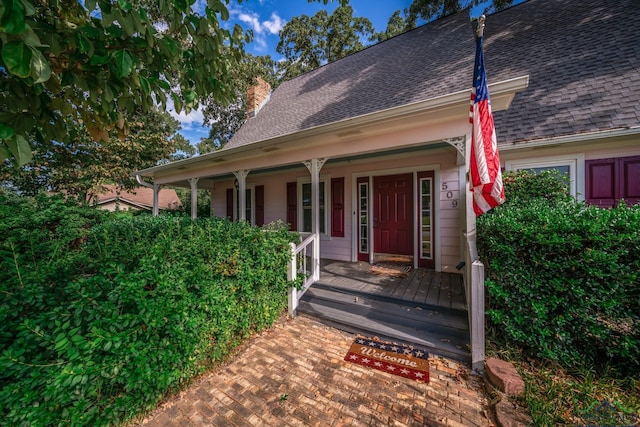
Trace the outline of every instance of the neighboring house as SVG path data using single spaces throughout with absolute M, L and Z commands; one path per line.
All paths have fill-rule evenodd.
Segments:
M 141 187 L 129 190 L 122 189 L 115 185 L 106 185 L 104 192 L 97 195 L 94 199 L 94 203 L 99 209 L 111 211 L 122 210 L 152 210 L 154 193 L 153 188 Z M 163 189 L 159 191 L 159 209 L 164 210 L 173 210 L 179 208 L 181 204 L 179 197 L 174 189 Z
M 473 26 L 466 11 L 427 24 L 286 82 L 270 94 L 261 83 L 245 124 L 222 150 L 136 172 L 141 177 L 150 178 L 157 189 L 166 184 L 210 190 L 214 215 L 248 220 L 257 225 L 282 220 L 299 232 L 318 231 L 321 257 L 347 261 L 372 261 L 375 253 L 413 255 L 415 265 L 449 272 L 465 258 L 465 232 L 475 226 L 467 215 L 466 162 L 471 126 L 468 121 L 469 101 L 475 49 Z M 487 17 L 484 42 L 485 60 L 501 158 L 506 170 L 557 168 L 571 176 L 571 193 L 599 206 L 611 206 L 623 198 L 629 203 L 640 202 L 640 18 L 635 0 L 531 0 Z

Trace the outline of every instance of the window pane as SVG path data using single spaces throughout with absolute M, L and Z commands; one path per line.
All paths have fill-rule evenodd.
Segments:
M 245 204 L 246 202 L 245 209 L 245 217 L 247 221 L 253 223 L 252 216 L 252 204 L 251 189 L 246 189 L 245 194 Z
M 420 180 L 420 202 L 421 224 L 421 258 L 426 259 L 432 259 L 431 247 L 432 243 L 431 222 L 432 207 L 431 192 L 432 183 L 430 178 L 424 178 Z
M 535 173 L 540 173 L 544 171 L 551 170 L 556 170 L 560 172 L 561 174 L 566 175 L 568 176 L 570 172 L 570 166 L 568 165 L 561 165 L 557 166 L 537 167 L 527 169 Z
M 359 199 L 360 197 L 359 206 L 360 206 L 359 211 L 360 222 L 359 227 L 360 239 L 360 243 L 359 252 L 363 253 L 367 253 L 369 248 L 368 241 L 368 183 L 359 183 Z
M 310 232 L 312 231 L 312 227 L 311 222 L 312 222 L 311 213 L 311 209 L 304 209 L 303 214 L 303 222 L 304 226 L 303 231 L 306 232 Z
M 302 196 L 303 206 L 310 207 L 311 203 L 311 183 L 307 183 L 302 185 Z
M 249 187 L 245 191 L 245 218 L 247 222 L 252 222 L 252 191 Z M 235 196 L 236 200 L 236 204 L 237 220 L 240 216 L 240 202 L 239 191 L 236 191 Z
M 312 220 L 311 183 L 304 183 L 302 186 L 302 197 L 303 219 L 303 232 L 312 232 Z M 320 228 L 320 233 L 326 233 L 326 225 L 325 202 L 326 198 L 325 189 L 325 182 L 320 182 L 319 188 L 320 192 L 319 196 L 320 200 L 319 214 Z
M 320 228 L 320 233 L 326 233 L 326 227 L 325 204 L 326 195 L 325 190 L 325 182 L 320 182 L 319 188 L 320 192 L 319 196 L 320 202 L 320 210 L 319 214 Z
M 542 172 L 547 171 L 556 170 L 562 175 L 566 176 L 568 178 L 566 184 L 567 190 L 571 191 L 571 184 L 569 180 L 571 176 L 570 173 L 570 165 L 559 165 L 555 166 L 547 166 L 528 168 L 524 170 L 526 170 L 538 174 Z

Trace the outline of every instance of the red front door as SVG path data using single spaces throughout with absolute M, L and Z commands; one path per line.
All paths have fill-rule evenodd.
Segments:
M 413 179 L 412 174 L 374 177 L 374 253 L 394 254 L 413 255 Z

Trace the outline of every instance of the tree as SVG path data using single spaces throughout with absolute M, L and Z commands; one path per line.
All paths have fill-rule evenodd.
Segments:
M 370 41 L 374 39 L 374 27 L 367 18 L 353 18 L 353 8 L 341 5 L 330 15 L 323 9 L 311 17 L 303 15 L 294 18 L 283 27 L 280 34 L 280 40 L 275 51 L 285 56 L 285 60 L 279 64 L 282 71 L 282 78 L 286 80 L 319 67 L 325 63 L 334 61 L 364 48 L 363 38 Z
M 246 117 L 245 96 L 239 88 L 236 95 L 236 100 L 226 105 L 215 101 L 209 103 L 204 110 L 205 124 L 210 126 L 209 134 L 207 138 L 202 138 L 197 145 L 197 154 L 204 154 L 221 149 L 231 138 L 243 124 Z
M 354 18 L 352 7 L 338 7 L 330 17 L 324 10 L 311 17 L 304 15 L 294 18 L 283 29 L 278 47 L 280 54 L 286 49 L 287 60 L 284 65 L 278 64 L 269 56 L 257 56 L 247 55 L 233 72 L 233 83 L 236 93 L 236 99 L 230 103 L 222 103 L 211 97 L 207 100 L 204 112 L 205 120 L 204 124 L 211 126 L 209 137 L 201 140 L 197 145 L 198 154 L 202 154 L 220 149 L 225 145 L 246 120 L 246 91 L 254 82 L 256 77 L 260 77 L 267 81 L 274 90 L 282 81 L 319 66 L 324 62 L 333 61 L 363 48 L 361 37 L 373 37 L 373 25 L 365 18 Z M 305 29 L 304 34 L 299 31 Z
M 400 9 L 393 13 L 389 20 L 385 31 L 377 33 L 375 36 L 376 41 L 380 42 L 409 30 L 416 28 L 419 21 L 427 22 L 459 11 L 468 8 L 480 5 L 487 4 L 484 10 L 485 14 L 501 10 L 511 5 L 514 0 L 413 0 L 409 8 L 405 8 L 402 15 Z
M 409 8 L 405 9 L 406 21 L 406 28 L 411 29 L 416 27 L 416 22 L 420 19 L 427 21 L 449 15 L 464 9 L 488 3 L 488 5 L 485 9 L 485 14 L 504 9 L 512 4 L 514 0 L 413 0 Z
M 126 118 L 159 104 L 165 109 L 167 98 L 172 99 L 177 111 L 194 109 L 200 100 L 211 96 L 220 101 L 234 99 L 230 71 L 241 58 L 247 37 L 238 25 L 231 31 L 224 28 L 219 21 L 228 19 L 229 13 L 222 0 L 208 0 L 202 16 L 194 10 L 196 2 L 181 0 L 103 0 L 3 0 L 0 7 L 0 161 L 7 159 L 19 166 L 28 162 L 39 145 L 51 141 L 65 143 L 75 137 L 67 132 L 81 122 L 95 141 L 107 141 L 113 129 L 125 138 L 131 127 Z
M 196 148 L 192 145 L 190 141 L 180 134 L 176 132 L 170 139 L 174 146 L 176 151 L 170 155 L 170 159 L 160 159 L 158 163 L 162 163 L 166 161 L 170 161 L 179 160 L 187 158 L 194 156 L 197 152 Z
M 392 14 L 393 15 L 389 18 L 387 26 L 385 31 L 377 33 L 375 37 L 377 42 L 381 42 L 397 35 L 401 34 L 407 30 L 407 24 L 406 20 L 402 17 L 399 9 Z
M 246 93 L 249 86 L 253 84 L 257 77 L 261 77 L 270 84 L 274 90 L 279 84 L 276 72 L 277 72 L 276 62 L 268 55 L 264 56 L 254 56 L 248 53 L 238 67 L 233 70 L 233 81 L 236 97 L 231 103 L 222 103 L 211 97 L 207 100 L 204 112 L 204 124 L 211 126 L 208 138 L 203 138 L 197 145 L 198 154 L 202 154 L 222 148 L 231 138 L 244 122 L 246 117 Z
M 176 134 L 180 124 L 166 112 L 161 112 L 154 108 L 145 112 L 141 111 L 127 117 L 130 129 L 129 135 L 122 139 L 114 129 L 107 140 L 99 142 L 92 137 L 86 126 L 77 124 L 66 130 L 68 136 L 63 142 L 53 141 L 38 144 L 31 162 L 18 168 L 8 164 L 0 165 L 0 181 L 26 195 L 33 195 L 43 190 L 60 192 L 86 200 L 97 193 L 101 192 L 105 184 L 117 184 L 124 188 L 132 188 L 138 185 L 131 177 L 131 171 L 156 165 L 159 159 L 173 160 L 176 150 L 190 147 L 187 140 Z

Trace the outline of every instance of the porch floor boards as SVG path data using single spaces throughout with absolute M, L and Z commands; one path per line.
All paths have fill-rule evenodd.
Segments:
M 412 269 L 407 276 L 401 278 L 369 273 L 370 264 L 361 262 L 356 263 L 322 260 L 320 281 L 311 286 L 301 299 L 298 311 L 313 316 L 326 323 L 343 330 L 368 336 L 376 336 L 382 339 L 402 342 L 423 348 L 431 353 L 449 357 L 466 362 L 470 361 L 468 319 L 461 275 L 422 269 Z

